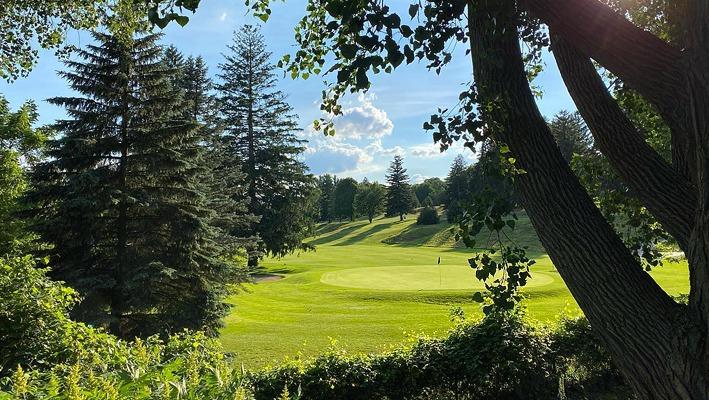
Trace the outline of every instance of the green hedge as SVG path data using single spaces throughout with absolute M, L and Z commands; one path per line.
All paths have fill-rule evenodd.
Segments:
M 529 323 L 520 315 L 489 316 L 479 322 L 463 322 L 442 339 L 420 339 L 407 348 L 380 355 L 350 355 L 341 351 L 333 351 L 315 359 L 304 361 L 293 361 L 277 367 L 250 373 L 249 377 L 257 400 L 276 399 L 286 388 L 289 393 L 299 393 L 301 399 L 362 399 L 551 399 L 566 395 L 581 399 L 600 391 L 608 393 L 626 391 L 608 357 L 593 335 L 585 319 L 564 319 L 553 327 L 538 328 Z

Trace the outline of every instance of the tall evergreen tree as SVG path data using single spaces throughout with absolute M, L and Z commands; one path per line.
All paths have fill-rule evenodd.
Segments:
M 581 115 L 577 112 L 570 112 L 564 110 L 555 115 L 553 119 L 549 125 L 551 132 L 554 137 L 565 160 L 570 163 L 574 154 L 580 154 L 584 155 L 589 153 L 593 146 L 593 141 L 590 133 Z
M 468 177 L 469 179 L 468 167 L 462 155 L 458 155 L 454 160 L 452 164 L 446 179 L 445 200 L 445 206 L 448 221 L 452 223 L 457 221 L 462 216 L 464 209 L 464 204 L 468 199 L 470 194 L 468 186 Z
M 403 165 L 403 157 L 396 155 L 389 168 L 386 176 L 386 180 L 388 184 L 387 193 L 387 214 L 391 216 L 398 215 L 402 221 L 407 213 L 411 211 L 412 207 L 412 200 L 413 192 L 409 183 L 409 178 Z
M 319 221 L 324 222 L 332 222 L 332 198 L 337 178 L 327 174 L 317 178 L 318 182 L 318 187 L 320 191 L 319 206 Z
M 231 240 L 221 237 L 223 232 L 209 224 L 215 218 L 206 203 L 203 182 L 208 173 L 203 164 L 204 149 L 200 145 L 196 126 L 183 118 L 180 93 L 173 86 L 175 70 L 167 67 L 157 43 L 159 35 L 141 35 L 123 39 L 97 32 L 94 36 L 96 44 L 78 52 L 80 60 L 67 62 L 70 71 L 60 73 L 81 96 L 52 98 L 52 103 L 66 108 L 69 118 L 55 124 L 62 135 L 48 145 L 50 160 L 38 166 L 34 174 L 35 188 L 30 197 L 42 202 L 36 211 L 36 229 L 44 239 L 54 245 L 50 252 L 53 275 L 77 289 L 85 299 L 77 311 L 77 317 L 106 328 L 123 338 L 178 331 L 184 328 L 203 329 L 215 334 L 228 307 L 224 300 L 230 283 L 237 282 L 242 274 L 237 264 L 231 261 Z
M 315 181 L 304 164 L 297 158 L 304 152 L 304 141 L 297 138 L 298 128 L 296 118 L 283 93 L 276 89 L 275 67 L 269 61 L 271 54 L 266 49 L 263 38 L 256 27 L 246 26 L 237 31 L 222 64 L 219 77 L 223 82 L 217 86 L 219 93 L 219 105 L 225 129 L 224 140 L 227 163 L 243 164 L 249 202 L 249 211 L 261 219 L 252 226 L 252 232 L 260 237 L 263 253 L 281 256 L 308 247 L 302 242 L 312 231 L 312 218 L 301 210 L 311 208 L 314 201 Z M 250 264 L 255 265 L 259 258 L 251 256 Z

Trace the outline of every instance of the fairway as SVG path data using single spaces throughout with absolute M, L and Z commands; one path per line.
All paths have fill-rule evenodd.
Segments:
M 473 252 L 456 244 L 448 224 L 443 223 L 433 226 L 416 226 L 414 216 L 402 222 L 397 218 L 378 218 L 371 225 L 366 220 L 321 225 L 311 243 L 316 246 L 316 251 L 295 254 L 279 260 L 273 259 L 264 261 L 264 271 L 284 278 L 246 285 L 243 291 L 231 297 L 234 307 L 221 332 L 221 340 L 226 351 L 233 353 L 236 361 L 249 368 L 278 363 L 288 357 L 310 356 L 322 353 L 334 344 L 353 352 L 376 352 L 399 345 L 413 335 L 444 335 L 452 326 L 450 311 L 459 306 L 469 315 L 480 315 L 480 306 L 471 300 L 472 294 L 482 288 L 467 261 Z M 527 298 L 525 302 L 530 318 L 542 321 L 554 320 L 562 312 L 577 313 L 578 309 L 568 290 L 541 247 L 526 217 L 522 213 L 516 231 L 510 235 L 520 246 L 528 246 L 528 252 L 537 262 L 532 268 L 532 278 L 523 292 Z M 652 276 L 671 294 L 686 293 L 688 286 L 687 263 L 669 263 L 652 272 Z M 478 243 L 485 243 L 487 236 L 483 233 L 478 238 Z

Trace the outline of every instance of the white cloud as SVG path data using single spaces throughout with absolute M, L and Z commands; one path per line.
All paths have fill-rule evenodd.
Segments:
M 342 115 L 335 117 L 333 120 L 337 137 L 345 139 L 381 139 L 382 137 L 391 135 L 394 127 L 393 123 L 386 112 L 376 107 L 372 102 L 377 98 L 373 95 L 360 95 L 357 99 L 358 104 L 350 107 L 344 107 Z
M 223 22 L 226 21 L 226 20 L 228 16 L 227 12 L 224 12 L 220 15 L 219 20 L 219 21 Z
M 440 152 L 440 145 L 432 143 L 417 144 L 419 145 L 410 146 L 408 149 L 409 154 L 414 157 L 425 158 L 436 158 L 445 156 L 445 153 Z
M 376 107 L 373 103 L 376 98 L 373 94 L 359 95 L 356 99 L 343 102 L 343 115 L 334 118 L 335 130 L 335 135 L 331 137 L 325 137 L 321 132 L 317 132 L 311 127 L 307 134 L 309 141 L 306 152 L 309 164 L 316 173 L 330 173 L 346 176 L 361 177 L 384 171 L 395 154 L 405 155 L 405 149 L 399 146 L 388 148 L 383 145 L 382 139 L 392 134 L 394 124 L 388 117 L 386 112 Z

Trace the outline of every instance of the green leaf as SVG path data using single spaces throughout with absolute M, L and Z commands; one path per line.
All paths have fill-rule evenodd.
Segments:
M 474 301 L 478 303 L 483 303 L 484 301 L 484 297 L 482 293 L 481 292 L 477 292 L 473 294 L 472 299 Z
M 419 8 L 420 7 L 419 4 L 411 4 L 409 7 L 409 11 L 408 11 L 411 18 L 413 18 L 418 14 Z
M 174 18 L 177 23 L 181 26 L 184 27 L 189 21 L 189 17 L 185 16 L 178 16 Z
M 343 44 L 339 46 L 340 51 L 342 55 L 345 59 L 351 59 L 355 58 L 358 48 L 356 44 Z

